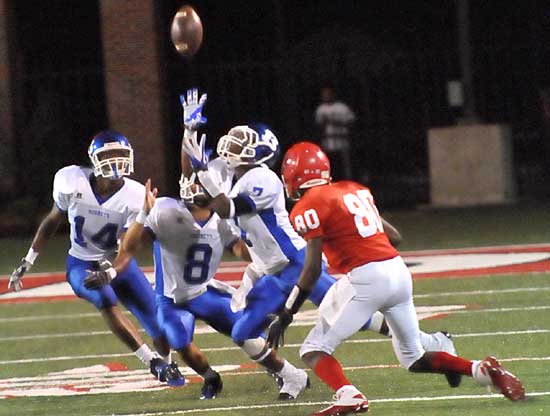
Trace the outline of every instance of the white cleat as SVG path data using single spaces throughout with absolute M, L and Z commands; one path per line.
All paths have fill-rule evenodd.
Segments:
M 351 414 L 365 413 L 368 411 L 369 405 L 367 398 L 355 388 L 343 390 L 340 394 L 334 396 L 335 401 L 328 407 L 317 412 L 312 413 L 311 416 L 339 416 Z
M 303 390 L 310 386 L 310 383 L 308 375 L 306 371 L 299 369 L 297 369 L 295 373 L 290 377 L 282 378 L 283 383 L 279 393 L 278 400 L 295 400 Z

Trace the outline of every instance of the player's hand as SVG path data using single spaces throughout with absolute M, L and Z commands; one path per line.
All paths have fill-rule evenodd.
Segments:
M 289 309 L 285 308 L 272 322 L 269 326 L 268 330 L 268 334 L 267 341 L 268 346 L 276 350 L 281 346 L 284 346 L 284 334 L 286 330 L 293 320 L 293 314 Z
M 87 289 L 91 290 L 95 290 L 100 289 L 104 286 L 110 283 L 115 276 L 116 278 L 116 270 L 111 267 L 106 270 L 100 270 L 96 271 L 86 270 L 87 274 L 84 280 L 84 285 Z
M 206 135 L 203 134 L 199 142 L 197 140 L 197 136 L 196 132 L 192 132 L 195 133 L 189 136 L 186 134 L 183 139 L 182 144 L 183 149 L 188 156 L 191 163 L 192 169 L 195 171 L 203 170 L 207 170 L 209 160 L 212 150 L 205 148 L 206 140 Z
M 22 279 L 25 273 L 32 267 L 32 263 L 31 263 L 24 258 L 22 258 L 19 265 L 12 273 L 9 280 L 8 286 L 8 290 L 19 291 L 23 288 Z
M 147 179 L 146 183 L 145 184 L 145 195 L 143 207 L 143 211 L 148 215 L 155 204 L 156 200 L 156 197 L 158 193 L 158 189 L 156 187 L 152 189 L 151 179 Z
M 202 111 L 207 99 L 207 94 L 205 93 L 201 95 L 200 100 L 198 96 L 198 88 L 193 88 L 186 91 L 186 96 L 180 94 L 180 100 L 183 110 L 183 120 L 185 128 L 191 130 L 197 130 L 202 125 L 206 124 L 207 118 L 202 115 Z

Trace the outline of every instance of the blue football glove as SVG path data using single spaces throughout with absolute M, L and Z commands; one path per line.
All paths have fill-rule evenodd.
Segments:
M 207 99 L 207 94 L 205 93 L 201 95 L 200 100 L 198 96 L 198 88 L 193 88 L 186 91 L 186 98 L 184 95 L 180 95 L 180 100 L 183 110 L 183 120 L 185 128 L 191 130 L 197 130 L 202 125 L 206 124 L 207 118 L 202 115 L 203 108 Z
M 200 142 L 197 142 L 197 134 L 198 133 L 194 132 L 190 135 L 186 133 L 182 142 L 182 147 L 185 152 L 189 157 L 192 167 L 194 171 L 207 170 L 209 160 L 212 150 L 205 148 L 206 139 L 206 135 L 204 133 L 201 137 Z

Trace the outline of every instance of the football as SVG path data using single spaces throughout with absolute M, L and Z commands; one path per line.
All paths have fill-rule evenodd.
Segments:
M 200 17 L 192 7 L 188 5 L 182 5 L 172 19 L 171 28 L 171 39 L 174 46 L 178 53 L 183 56 L 188 58 L 194 56 L 198 51 L 202 43 L 203 37 L 203 27 Z

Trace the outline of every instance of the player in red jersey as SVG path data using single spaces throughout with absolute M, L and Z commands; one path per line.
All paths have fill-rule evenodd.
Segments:
M 383 313 L 393 333 L 392 344 L 401 365 L 412 372 L 455 373 L 471 376 L 481 384 L 494 386 L 506 397 L 513 401 L 525 399 L 524 387 L 517 377 L 503 368 L 493 356 L 480 361 L 471 361 L 443 352 L 426 352 L 420 343 L 418 322 L 413 302 L 411 275 L 399 254 L 390 243 L 384 231 L 384 225 L 369 189 L 355 182 L 347 181 L 331 183 L 329 159 L 316 144 L 303 142 L 292 146 L 283 157 L 282 175 L 288 197 L 298 200 L 291 213 L 291 220 L 307 242 L 306 260 L 298 282 L 287 299 L 284 309 L 270 327 L 269 341 L 276 347 L 280 344 L 282 335 L 305 300 L 320 274 L 323 251 L 331 265 L 346 275 L 330 288 L 319 307 L 319 319 L 303 343 L 300 352 L 302 359 L 317 375 L 326 384 L 336 392 L 336 401 L 329 407 L 313 414 L 318 416 L 362 413 L 368 411 L 368 400 L 346 377 L 339 362 L 332 355 L 337 346 L 361 329 L 364 322 L 377 310 Z

